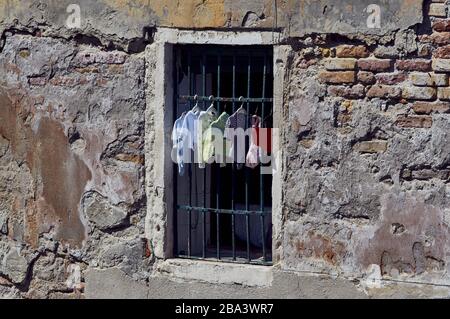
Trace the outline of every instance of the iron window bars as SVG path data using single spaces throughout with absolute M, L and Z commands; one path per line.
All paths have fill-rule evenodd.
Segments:
M 207 169 L 199 169 L 197 164 L 186 164 L 186 172 L 183 177 L 178 174 L 177 166 L 174 164 L 174 255 L 180 258 L 218 260 L 226 262 L 272 265 L 272 232 L 271 213 L 272 199 L 271 195 L 272 183 L 272 175 L 261 174 L 262 164 L 255 169 L 229 164 L 224 168 L 216 164 L 207 165 Z M 263 46 L 251 46 L 245 47 L 202 45 L 180 45 L 174 47 L 174 78 L 176 82 L 174 86 L 174 120 L 193 107 L 196 99 L 202 110 L 206 110 L 211 102 L 211 94 L 219 114 L 224 111 L 231 115 L 244 103 L 248 116 L 258 114 L 263 120 L 262 127 L 272 127 L 273 91 L 273 70 L 272 66 L 273 52 L 271 47 Z M 246 151 L 249 143 L 247 138 Z

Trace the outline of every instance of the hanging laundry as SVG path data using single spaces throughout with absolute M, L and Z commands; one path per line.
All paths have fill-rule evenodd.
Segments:
M 213 121 L 217 120 L 217 116 L 213 112 L 203 111 L 198 115 L 197 130 L 196 140 L 197 152 L 197 158 L 200 168 L 204 168 L 206 167 L 203 154 L 204 145 L 205 137 L 206 137 L 205 133 Z
M 182 126 L 184 133 L 185 131 L 184 138 L 184 142 L 186 147 L 192 150 L 196 150 L 197 136 L 197 125 L 200 112 L 196 112 L 195 109 L 191 110 L 185 115 Z
M 257 134 L 257 146 L 259 146 L 261 151 L 263 151 L 266 155 L 272 153 L 272 128 L 256 128 Z
M 172 158 L 175 159 L 178 166 L 179 175 L 184 176 L 184 138 L 183 123 L 185 118 L 185 114 L 183 113 L 180 118 L 175 121 L 172 132 L 172 141 L 173 145 L 172 154 Z
M 229 116 L 226 112 L 223 112 L 217 120 L 213 121 L 205 133 L 205 138 L 203 144 L 203 161 L 209 164 L 214 163 L 212 162 L 220 163 L 222 167 L 226 167 L 226 157 L 228 146 L 228 141 L 224 137 L 224 133 L 225 129 Z
M 260 148 L 258 145 L 258 137 L 259 131 L 261 124 L 261 119 L 259 116 L 253 115 L 251 119 L 251 130 L 250 145 L 249 150 L 246 157 L 246 166 L 250 168 L 254 168 L 258 166 L 260 162 Z
M 239 108 L 233 115 L 231 115 L 227 121 L 224 136 L 229 141 L 230 145 L 228 155 L 232 162 L 237 164 L 237 169 L 242 169 L 246 161 L 245 146 L 245 131 L 247 127 L 247 122 L 248 120 L 246 112 L 243 108 Z M 241 139 L 238 137 L 242 135 Z

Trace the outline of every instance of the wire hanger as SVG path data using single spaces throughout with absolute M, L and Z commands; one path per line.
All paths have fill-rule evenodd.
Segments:
M 241 96 L 239 98 L 240 103 L 241 101 L 242 103 L 241 105 L 236 112 L 237 113 L 241 113 L 245 115 L 247 114 L 247 113 L 244 107 L 244 98 L 245 97 Z
M 198 105 L 198 95 L 195 95 L 194 98 L 194 100 L 196 103 L 192 109 L 191 111 L 194 113 L 198 113 L 200 110 L 200 109 Z
M 273 109 L 271 109 L 270 114 L 265 117 L 262 121 L 262 123 L 266 126 L 267 126 L 266 124 L 268 119 L 273 116 Z
M 209 98 L 210 102 L 211 100 L 211 104 L 210 106 L 207 110 L 208 113 L 212 115 L 216 116 L 218 112 L 214 106 L 214 97 L 212 94 Z

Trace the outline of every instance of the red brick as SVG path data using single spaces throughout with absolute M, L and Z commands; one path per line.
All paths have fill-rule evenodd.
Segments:
M 43 77 L 32 77 L 28 79 L 29 84 L 33 86 L 43 86 L 47 84 L 47 78 Z
M 50 83 L 55 86 L 75 87 L 75 86 L 87 84 L 87 82 L 86 78 L 82 77 L 55 77 L 50 80 Z
M 400 127 L 407 128 L 430 128 L 432 125 L 432 117 L 430 116 L 421 115 L 413 116 L 399 115 L 396 120 L 395 124 Z
M 433 55 L 435 58 L 439 58 L 450 59 L 450 45 L 448 45 L 446 46 L 440 47 L 436 49 L 433 53 Z
M 359 82 L 366 85 L 370 85 L 375 83 L 376 81 L 375 75 L 371 72 L 364 71 L 360 71 L 359 73 L 358 71 L 357 78 L 358 82 Z
M 450 32 L 436 32 L 431 35 L 424 35 L 420 37 L 420 41 L 423 42 L 428 43 L 432 43 L 438 45 L 445 45 L 450 44 Z
M 424 72 L 431 71 L 431 60 L 419 59 L 413 59 L 411 60 L 397 60 L 396 65 L 396 66 L 398 70 L 407 71 L 420 71 Z
M 392 67 L 392 60 L 388 59 L 362 59 L 358 60 L 358 68 L 361 70 L 375 72 L 380 72 L 389 71 Z
M 323 82 L 331 84 L 355 83 L 355 78 L 356 76 L 354 71 L 335 72 L 323 71 L 319 74 L 319 79 Z
M 405 73 L 399 72 L 401 73 L 381 73 L 376 75 L 377 83 L 387 85 L 392 85 L 400 83 L 406 80 L 406 76 Z
M 450 111 L 450 103 L 446 102 L 439 102 L 435 103 L 425 102 L 417 102 L 413 104 L 413 109 L 415 113 L 420 114 L 442 113 L 449 113 Z
M 368 91 L 366 95 L 370 98 L 388 98 L 395 99 L 400 98 L 402 93 L 400 88 L 392 86 L 380 85 L 373 85 Z
M 343 97 L 349 99 L 359 99 L 364 97 L 365 93 L 365 89 L 363 85 L 359 84 L 351 87 L 343 86 L 332 86 L 328 87 L 328 93 L 330 96 L 334 96 Z
M 450 19 L 437 19 L 433 24 L 433 29 L 438 32 L 446 32 L 450 31 Z
M 340 58 L 364 58 L 368 57 L 370 53 L 369 52 L 365 46 L 360 45 L 356 46 L 350 45 L 341 45 L 336 48 L 336 56 Z

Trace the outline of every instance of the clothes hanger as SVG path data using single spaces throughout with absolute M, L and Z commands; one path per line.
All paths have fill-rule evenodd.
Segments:
M 214 106 L 214 97 L 212 94 L 209 98 L 210 102 L 211 100 L 211 104 L 210 106 L 206 111 L 210 114 L 216 116 L 218 112 Z
M 269 118 L 273 116 L 273 110 L 272 108 L 270 114 L 266 116 L 263 120 L 263 123 L 266 123 Z
M 194 113 L 198 113 L 200 110 L 200 109 L 198 105 L 198 95 L 195 95 L 194 98 L 194 100 L 196 103 L 192 109 L 191 111 Z
M 257 115 L 258 117 L 259 105 L 257 105 L 256 112 L 255 110 L 254 115 Z
M 241 105 L 236 112 L 237 113 L 241 113 L 245 115 L 247 114 L 247 113 L 244 107 L 244 98 L 245 97 L 241 96 L 239 98 L 240 103 L 241 101 L 242 103 Z

